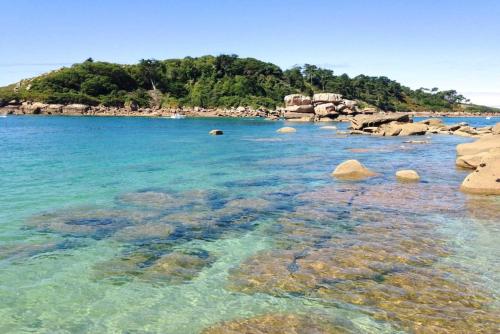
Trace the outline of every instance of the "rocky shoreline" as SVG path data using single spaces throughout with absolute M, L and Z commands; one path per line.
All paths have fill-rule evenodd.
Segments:
M 295 94 L 284 97 L 285 107 L 274 110 L 263 108 L 254 109 L 250 107 L 222 108 L 187 107 L 169 108 L 154 107 L 150 108 L 141 108 L 133 104 L 126 107 L 119 107 L 93 106 L 82 104 L 49 104 L 38 102 L 24 102 L 12 101 L 4 105 L 0 105 L 0 115 L 51 115 L 74 116 L 159 117 L 168 117 L 175 114 L 179 114 L 188 117 L 219 117 L 252 118 L 260 117 L 274 120 L 283 119 L 293 122 L 307 122 L 350 121 L 357 115 L 393 115 L 395 112 L 385 112 L 370 108 L 359 109 L 356 101 L 342 99 L 340 94 L 322 93 L 311 97 Z M 440 112 L 406 112 L 401 114 L 406 114 L 412 117 L 477 117 L 500 116 L 500 114 L 490 113 Z

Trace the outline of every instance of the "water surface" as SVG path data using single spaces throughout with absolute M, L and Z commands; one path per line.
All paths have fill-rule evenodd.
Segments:
M 440 135 L 426 138 L 428 144 L 405 144 L 406 138 L 384 138 L 346 135 L 311 124 L 294 124 L 298 132 L 284 136 L 275 132 L 284 122 L 232 119 L 164 119 L 19 116 L 0 118 L 0 333 L 98 333 L 215 333 L 230 325 L 240 331 L 251 325 L 266 330 L 286 320 L 305 324 L 325 322 L 324 332 L 352 333 L 475 332 L 494 333 L 499 327 L 499 222 L 500 198 L 468 196 L 457 191 L 468 172 L 454 168 L 455 146 L 472 139 Z M 337 181 L 329 175 L 337 164 L 353 157 L 381 175 L 362 182 Z M 418 184 L 398 184 L 393 176 L 397 169 L 417 169 L 423 180 Z M 465 121 L 475 126 L 495 124 L 499 119 L 447 119 L 447 124 Z M 209 130 L 224 129 L 224 136 L 208 136 Z

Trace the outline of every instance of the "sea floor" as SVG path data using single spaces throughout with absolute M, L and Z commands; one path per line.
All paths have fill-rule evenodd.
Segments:
M 296 134 L 276 134 L 283 122 L 235 119 L 165 119 L 19 116 L 0 119 L 0 333 L 398 333 L 500 333 L 500 197 L 470 196 L 457 191 L 468 171 L 455 168 L 455 146 L 472 139 L 439 135 L 427 137 L 425 144 L 404 143 L 409 138 L 393 137 L 350 136 L 321 128 L 324 124 L 294 124 Z M 347 159 L 357 159 L 380 176 L 359 182 L 336 180 L 329 175 L 336 165 Z M 398 183 L 393 175 L 397 169 L 416 169 L 422 177 L 421 183 Z M 466 121 L 475 126 L 494 124 L 500 120 L 446 118 L 447 123 Z M 224 130 L 224 136 L 208 136 L 209 130 L 216 128 Z M 342 130 L 347 124 L 334 124 Z

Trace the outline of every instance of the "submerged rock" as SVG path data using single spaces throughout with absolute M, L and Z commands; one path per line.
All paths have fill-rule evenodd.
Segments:
M 157 191 L 140 191 L 138 192 L 127 193 L 118 197 L 117 199 L 119 203 L 124 204 L 136 206 L 142 206 L 144 207 L 161 209 L 177 207 L 185 203 L 172 193 L 161 192 Z
M 396 178 L 401 181 L 408 181 L 415 182 L 420 180 L 420 176 L 419 175 L 416 171 L 412 170 L 400 170 L 396 172 Z
M 124 242 L 150 242 L 154 240 L 159 241 L 165 240 L 167 238 L 175 231 L 175 227 L 167 224 L 155 223 L 148 223 L 144 224 L 131 226 L 126 227 L 118 231 L 113 237 L 115 239 Z
M 418 333 L 440 332 L 444 333 L 473 332 L 493 333 L 498 324 L 498 314 L 492 306 L 493 300 L 491 293 L 475 282 L 464 279 L 464 273 L 461 268 L 450 267 L 439 260 L 451 253 L 434 223 L 417 219 L 408 219 L 407 215 L 399 215 L 363 210 L 357 210 L 350 221 L 361 222 L 352 227 L 352 231 L 343 235 L 338 232 L 325 240 L 323 235 L 317 235 L 324 241 L 320 244 L 302 243 L 299 238 L 297 244 L 287 243 L 286 248 L 261 252 L 245 261 L 229 273 L 229 289 L 247 293 L 266 293 L 277 296 L 300 295 L 328 305 L 334 302 L 343 302 L 351 304 L 370 314 L 376 319 L 390 322 L 403 330 Z M 312 230 L 310 225 L 296 221 L 295 231 L 300 226 L 305 230 L 304 235 L 315 235 L 316 227 Z M 336 199 L 326 198 L 336 203 Z M 279 238 L 286 237 L 280 233 Z
M 55 233 L 66 236 L 81 237 L 88 237 L 96 239 L 100 239 L 108 237 L 112 235 L 117 231 L 128 226 L 140 223 L 148 217 L 148 213 L 119 210 L 89 209 L 77 209 L 75 210 L 66 210 L 34 216 L 27 223 L 27 227 L 43 232 Z
M 144 274 L 144 278 L 157 280 L 174 284 L 179 284 L 191 280 L 197 276 L 200 271 L 212 263 L 214 259 L 205 253 L 193 254 L 176 251 L 161 257 L 150 266 L 145 269 Z
M 356 333 L 353 328 L 352 324 L 347 321 L 340 322 L 336 322 L 319 317 L 310 315 L 306 316 L 289 314 L 270 314 L 258 316 L 251 318 L 234 320 L 221 323 L 210 327 L 202 331 L 202 334 L 284 334 L 288 333 L 305 334 L 333 334 Z
M 97 264 L 94 268 L 94 274 L 97 279 L 109 279 L 118 283 L 134 279 L 139 279 L 150 282 L 173 284 L 180 284 L 191 280 L 197 276 L 201 270 L 210 265 L 215 260 L 207 252 L 194 250 L 188 251 L 173 251 L 159 257 L 156 253 L 146 249 L 140 250 Z
M 348 179 L 353 180 L 362 179 L 378 175 L 364 166 L 357 160 L 347 160 L 337 166 L 335 170 L 332 172 L 332 176 L 342 179 Z
M 282 133 L 295 133 L 296 131 L 296 129 L 292 127 L 283 127 L 279 129 L 275 132 Z

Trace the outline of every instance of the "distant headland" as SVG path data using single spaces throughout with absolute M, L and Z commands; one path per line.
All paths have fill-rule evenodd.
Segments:
M 437 88 L 414 90 L 386 77 L 376 77 L 361 75 L 351 78 L 347 74 L 335 75 L 332 70 L 308 64 L 283 70 L 277 65 L 252 58 L 241 58 L 235 55 L 209 56 L 193 58 L 154 60 L 142 60 L 137 64 L 125 65 L 96 61 L 90 58 L 83 62 L 0 88 L 0 112 L 16 114 L 50 114 L 122 116 L 160 116 L 178 112 L 194 116 L 227 116 L 246 117 L 264 116 L 280 117 L 279 111 L 284 105 L 284 97 L 293 93 L 311 97 L 316 93 L 334 92 L 348 104 L 346 110 L 370 111 L 427 113 L 488 114 L 500 113 L 500 109 L 470 104 L 468 100 L 454 90 L 441 91 Z

